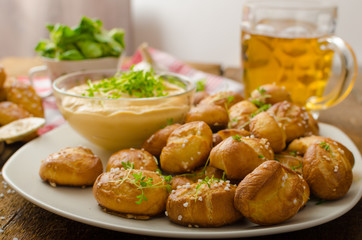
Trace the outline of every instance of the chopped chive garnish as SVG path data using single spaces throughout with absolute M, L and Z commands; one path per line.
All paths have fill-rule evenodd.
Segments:
M 330 151 L 330 147 L 327 143 L 323 142 L 319 143 L 320 146 L 327 151 Z
M 235 135 L 231 137 L 233 138 L 233 139 L 240 142 L 241 140 L 242 142 L 241 137 L 242 136 L 236 135 Z
M 133 65 L 130 70 L 130 71 L 122 73 L 118 73 L 114 76 L 109 78 L 104 79 L 99 82 L 95 83 L 89 80 L 87 83 L 88 85 L 87 92 L 86 96 L 93 97 L 97 94 L 112 99 L 116 99 L 120 98 L 126 94 L 140 98 L 157 97 L 166 96 L 167 94 L 165 91 L 166 87 L 164 86 L 163 81 L 152 69 L 150 71 L 140 70 L 135 70 Z

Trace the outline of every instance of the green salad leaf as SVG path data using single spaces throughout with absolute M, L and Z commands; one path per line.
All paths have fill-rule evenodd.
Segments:
M 104 57 L 119 57 L 125 48 L 124 37 L 124 30 L 119 28 L 115 28 L 108 31 L 103 28 L 103 24 L 100 20 L 83 17 L 78 25 L 78 26 L 72 28 L 63 24 L 47 25 L 46 27 L 49 32 L 49 39 L 40 40 L 35 49 L 42 57 L 53 58 L 61 60 L 75 60 L 90 59 Z

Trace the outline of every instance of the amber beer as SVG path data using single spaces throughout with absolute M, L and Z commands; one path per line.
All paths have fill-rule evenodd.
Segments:
M 328 49 L 324 49 L 322 45 L 326 43 L 317 37 L 306 38 L 286 38 L 269 35 L 252 34 L 243 30 L 241 43 L 242 48 L 243 79 L 245 86 L 245 94 L 248 98 L 251 92 L 259 86 L 268 83 L 274 83 L 279 86 L 284 86 L 291 94 L 293 101 L 299 105 L 304 106 L 309 98 L 313 96 L 322 97 L 326 85 L 330 77 L 333 57 L 333 51 Z

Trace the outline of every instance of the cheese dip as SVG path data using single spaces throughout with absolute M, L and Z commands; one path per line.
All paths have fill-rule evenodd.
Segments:
M 88 89 L 90 84 L 94 85 L 100 82 L 98 81 L 93 82 L 79 81 L 83 83 L 76 85 L 74 83 L 76 81 L 73 76 L 73 86 L 65 90 L 64 94 L 60 94 L 54 86 L 54 93 L 57 99 L 57 103 L 61 112 L 72 128 L 93 143 L 109 150 L 115 150 L 132 147 L 137 148 L 141 146 L 144 141 L 156 131 L 161 128 L 166 126 L 168 122 L 183 122 L 187 113 L 190 108 L 194 91 L 194 87 L 192 83 L 183 80 L 179 80 L 182 84 L 176 84 L 174 82 L 163 81 L 163 95 L 159 97 L 139 98 L 133 95 L 123 94 L 117 99 L 106 98 L 102 93 L 96 93 L 91 97 L 87 96 Z

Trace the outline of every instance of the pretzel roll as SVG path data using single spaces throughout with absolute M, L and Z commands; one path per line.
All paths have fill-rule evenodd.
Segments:
M 347 158 L 345 154 L 340 151 L 338 145 L 329 144 L 325 142 L 320 143 L 314 143 L 307 148 L 303 161 L 303 175 L 310 187 L 313 194 L 321 199 L 334 200 L 343 197 L 348 191 L 352 183 L 353 178 L 351 162 Z
M 6 80 L 6 74 L 4 69 L 2 65 L 0 65 L 0 88 L 3 88 L 4 84 Z
M 248 131 L 241 129 L 225 129 L 219 131 L 213 135 L 213 145 L 215 146 L 223 140 L 229 137 L 237 135 L 241 137 L 246 137 L 251 135 L 252 134 Z
M 245 99 L 239 93 L 231 91 L 221 91 L 206 97 L 202 100 L 201 100 L 199 104 L 213 104 L 218 105 L 224 108 L 228 109 L 235 104 Z
M 215 146 L 219 144 L 223 139 L 222 138 L 218 133 L 214 133 L 213 136 L 213 146 Z
M 121 168 L 125 166 L 127 164 L 133 164 L 133 168 L 136 169 L 142 169 L 151 171 L 155 171 L 159 168 L 158 167 L 157 161 L 153 155 L 148 152 L 144 150 L 136 149 L 130 148 L 132 149 L 124 149 L 117 152 L 111 155 L 109 159 L 107 164 L 106 171 L 110 171 L 113 168 Z
M 144 149 L 153 155 L 157 157 L 159 157 L 161 153 L 163 147 L 167 145 L 167 140 L 171 133 L 177 128 L 181 126 L 182 125 L 177 123 L 175 124 L 169 125 L 162 129 L 160 129 L 153 134 L 143 143 L 142 148 Z
M 196 168 L 204 165 L 208 157 L 212 144 L 212 132 L 209 126 L 205 122 L 199 121 L 187 123 L 172 132 L 168 139 L 167 144 L 162 150 L 160 158 L 161 169 L 166 172 L 176 174 L 190 172 Z
M 190 173 L 172 177 L 171 185 L 172 189 L 176 189 L 178 185 L 182 186 L 188 183 L 194 183 L 198 181 L 200 179 L 205 179 L 206 177 L 219 179 L 223 178 L 223 171 L 217 168 L 211 166 L 207 166 Z
M 259 158 L 263 158 L 266 160 L 270 160 L 274 159 L 274 153 L 268 140 L 264 138 L 246 137 L 242 139 L 244 141 L 255 150 L 258 155 Z
M 276 119 L 279 124 L 280 122 L 286 134 L 286 141 L 289 142 L 299 137 L 304 136 L 309 126 L 308 121 L 309 116 L 305 109 L 298 106 L 298 105 L 285 101 L 275 104 L 266 111 Z
M 5 102 L 0 102 L 0 125 L 5 125 L 16 120 L 25 118 L 32 117 L 32 114 L 31 114 L 22 107 L 19 105 L 15 103 L 7 101 L 3 101 Z
M 249 130 L 249 125 L 251 117 L 251 115 L 257 111 L 258 109 L 254 104 L 249 101 L 246 100 L 238 102 L 229 109 L 229 128 L 232 128 Z
M 176 190 L 178 186 L 182 186 L 188 184 L 193 184 L 194 182 L 194 181 L 185 176 L 174 176 L 173 178 L 172 176 L 171 184 L 171 188 L 172 190 Z
M 32 86 L 17 81 L 13 81 L 11 85 L 6 88 L 6 94 L 7 100 L 15 103 L 20 105 L 34 116 L 37 117 L 44 117 L 44 111 L 42 103 L 42 99 L 36 94 L 36 92 Z
M 315 119 L 313 117 L 308 111 L 307 114 L 305 117 L 307 122 L 307 127 L 304 136 L 319 135 L 319 128 L 318 121 Z
M 327 137 L 317 136 L 306 136 L 308 137 L 304 137 L 297 139 L 293 140 L 288 146 L 287 151 L 289 152 L 295 151 L 297 154 L 304 155 L 306 151 L 309 146 L 315 143 L 318 143 L 328 141 L 328 139 Z
M 201 104 L 194 107 L 187 113 L 186 118 L 186 122 L 199 121 L 203 121 L 208 124 L 213 131 L 218 131 L 218 130 L 226 128 L 229 120 L 228 113 L 225 108 L 214 104 Z
M 196 182 L 200 179 L 205 179 L 206 177 L 211 178 L 221 179 L 223 176 L 223 171 L 217 168 L 211 166 L 207 166 L 202 168 L 201 168 L 194 171 L 189 174 L 185 174 L 186 177 L 194 182 Z
M 218 181 L 211 179 L 206 179 L 197 183 L 180 186 L 175 190 L 172 191 L 167 201 L 166 210 L 166 214 L 171 221 L 177 224 L 192 227 L 218 227 L 233 223 L 242 218 L 242 216 L 234 207 L 233 202 L 236 186 L 224 181 Z
M 0 87 L 0 101 L 6 101 L 6 90 L 5 89 Z
M 288 167 L 293 170 L 300 175 L 303 176 L 303 170 L 302 172 L 303 166 L 303 157 L 302 157 L 298 155 L 293 152 L 282 152 L 280 153 L 275 155 L 275 160 L 279 161 L 282 165 Z
M 153 216 L 158 215 L 164 211 L 168 194 L 167 187 L 169 186 L 159 174 L 147 170 L 123 169 L 116 168 L 104 173 L 99 176 L 93 186 L 93 194 L 96 200 L 104 210 L 110 213 L 115 213 L 123 217 L 139 219 L 147 219 Z
M 251 99 L 253 100 L 257 100 L 267 104 L 275 104 L 279 102 L 285 101 L 292 102 L 292 101 L 289 91 L 288 93 L 284 87 L 280 87 L 273 84 L 267 84 L 261 86 L 257 89 L 253 90 L 251 94 Z
M 205 91 L 199 91 L 195 93 L 194 96 L 193 105 L 195 105 L 195 106 L 199 104 L 203 99 L 209 96 L 209 95 L 210 94 Z
M 216 146 L 211 150 L 210 157 L 210 166 L 212 166 L 219 169 L 224 170 L 228 178 L 235 180 L 239 180 L 243 179 L 243 178 L 266 160 L 270 159 L 274 159 L 274 155 L 267 140 L 265 139 L 249 138 L 229 137 Z
M 0 65 L 0 101 L 4 101 L 6 98 L 6 93 L 4 88 L 4 84 L 6 80 L 7 77 L 4 69 L 2 65 Z
M 354 157 L 351 151 L 346 147 L 342 144 L 332 139 L 327 137 L 317 136 L 310 136 L 301 138 L 295 140 L 290 143 L 287 149 L 290 152 L 295 151 L 297 154 L 304 155 L 308 147 L 313 144 L 318 143 L 318 144 L 323 143 L 323 142 L 328 144 L 336 149 L 348 159 L 352 167 L 353 165 L 354 167 L 354 161 L 355 163 Z
M 292 170 L 282 165 L 279 162 L 272 160 L 263 163 L 241 181 L 237 188 L 234 200 L 234 206 L 249 220 L 254 223 L 261 225 L 269 225 L 281 223 L 291 218 L 305 205 L 309 198 L 310 192 L 308 185 L 302 177 Z
M 85 186 L 92 185 L 98 176 L 102 173 L 103 169 L 102 163 L 99 157 L 93 154 L 93 153 L 90 149 L 83 147 L 68 147 L 62 149 L 58 152 L 53 153 L 49 155 L 46 159 L 42 161 L 39 172 L 40 177 L 45 181 L 49 182 L 51 186 L 55 187 L 57 185 L 80 186 Z
M 286 135 L 284 130 L 270 114 L 266 112 L 261 112 L 251 119 L 249 127 L 250 127 L 250 130 L 253 135 L 259 138 L 265 138 L 269 141 L 274 152 L 276 153 L 280 152 L 285 148 L 286 144 Z
M 210 166 L 205 167 L 207 168 L 203 168 L 195 171 L 196 176 L 191 178 L 196 182 L 200 179 L 205 179 L 206 177 L 210 178 L 214 178 L 221 179 L 223 176 L 223 171 L 217 168 Z

